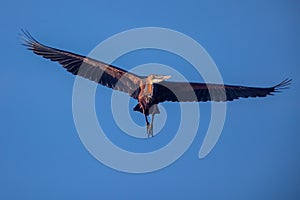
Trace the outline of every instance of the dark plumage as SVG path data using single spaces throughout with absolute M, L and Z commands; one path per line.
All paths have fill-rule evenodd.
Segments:
M 133 98 L 138 100 L 138 105 L 133 109 L 144 114 L 146 119 L 148 136 L 153 134 L 153 122 L 154 114 L 160 113 L 156 104 L 166 101 L 179 102 L 190 102 L 194 101 L 198 102 L 215 101 L 231 101 L 235 99 L 253 97 L 264 97 L 268 95 L 273 95 L 274 93 L 287 88 L 291 81 L 291 79 L 286 79 L 277 85 L 270 87 L 252 87 L 228 85 L 196 83 L 164 81 L 171 76 L 149 75 L 148 77 L 140 76 L 129 72 L 122 69 L 88 57 L 46 46 L 40 43 L 36 40 L 27 32 L 23 31 L 24 36 L 23 38 L 25 46 L 36 54 L 59 63 L 70 73 L 86 78 L 95 82 L 113 89 L 128 93 Z M 148 123 L 147 115 L 152 114 L 152 124 Z

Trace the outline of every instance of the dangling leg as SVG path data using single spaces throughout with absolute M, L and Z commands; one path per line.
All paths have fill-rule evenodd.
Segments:
M 147 131 L 148 137 L 152 136 L 153 138 L 153 126 L 154 114 L 152 114 L 151 120 L 151 124 L 148 124 L 147 127 Z
M 154 136 L 153 133 L 153 125 L 155 113 L 153 113 L 151 119 L 150 129 L 149 134 L 150 135 L 153 137 Z
M 148 135 L 153 137 L 154 136 L 153 133 L 153 128 L 154 118 L 155 114 L 159 114 L 160 112 L 157 106 L 157 104 L 153 104 L 155 105 L 152 105 L 150 109 L 150 113 L 152 114 L 150 127 L 149 129 L 149 133 Z
M 147 115 L 144 115 L 146 120 L 147 132 L 148 138 L 150 134 L 150 124 L 148 120 Z

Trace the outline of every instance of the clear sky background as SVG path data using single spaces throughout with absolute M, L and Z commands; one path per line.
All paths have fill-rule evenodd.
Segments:
M 300 39 L 300 2 L 291 0 L 273 1 L 186 1 L 179 3 L 172 1 L 153 1 L 149 2 L 135 1 L 33 1 L 12 1 L 2 1 L 0 9 L 1 40 L 0 117 L 0 199 L 171 199 L 300 199 L 300 130 L 298 125 L 300 117 L 299 95 Z M 49 45 L 86 55 L 102 41 L 115 34 L 125 30 L 147 26 L 165 27 L 179 31 L 191 37 L 204 47 L 216 63 L 226 83 L 256 86 L 271 86 L 288 77 L 294 79 L 290 89 L 274 96 L 260 99 L 244 99 L 229 103 L 225 125 L 219 141 L 211 153 L 202 160 L 198 160 L 198 152 L 206 131 L 210 115 L 210 105 L 206 103 L 200 105 L 201 113 L 201 124 L 194 142 L 184 155 L 176 162 L 164 169 L 146 174 L 127 174 L 106 167 L 89 154 L 79 139 L 73 120 L 72 111 L 72 94 L 74 77 L 65 71 L 57 64 L 38 57 L 21 46 L 18 36 L 22 28 L 29 30 L 39 41 Z M 170 113 L 166 126 L 158 136 L 150 140 L 139 140 L 123 134 L 113 122 L 110 109 L 97 104 L 97 114 L 109 129 L 109 138 L 123 148 L 138 152 L 158 149 L 169 142 L 174 136 L 171 128 L 178 125 L 177 106 L 171 103 L 165 103 L 166 110 Z M 202 81 L 194 72 L 187 62 L 174 56 L 154 51 L 131 52 L 117 60 L 115 64 L 128 70 L 138 65 L 151 62 L 163 63 L 173 67 L 185 75 L 190 81 Z M 110 102 L 111 90 L 98 86 L 96 98 L 100 102 Z M 131 112 L 137 123 L 144 124 L 142 115 Z

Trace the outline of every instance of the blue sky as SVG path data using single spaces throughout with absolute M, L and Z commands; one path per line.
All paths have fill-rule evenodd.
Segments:
M 300 132 L 298 124 L 299 120 L 299 95 L 295 89 L 299 86 L 300 46 L 300 38 L 299 16 L 300 6 L 299 1 L 186 1 L 178 4 L 173 1 L 153 1 L 146 3 L 139 1 L 84 1 L 80 2 L 62 1 L 12 1 L 2 2 L 0 10 L 1 42 L 0 117 L 0 199 L 90 199 L 101 198 L 160 199 L 164 198 L 181 199 L 299 199 L 300 195 Z M 79 138 L 74 124 L 72 112 L 72 92 L 75 78 L 66 72 L 57 64 L 38 57 L 21 46 L 18 36 L 22 28 L 29 30 L 38 40 L 51 46 L 68 50 L 86 55 L 100 42 L 115 34 L 129 29 L 148 26 L 155 26 L 173 29 L 189 36 L 201 44 L 211 56 L 217 65 L 225 83 L 258 86 L 271 86 L 288 77 L 294 79 L 290 89 L 272 97 L 260 99 L 243 99 L 228 104 L 225 126 L 219 141 L 211 153 L 202 160 L 198 160 L 198 152 L 208 125 L 210 114 L 210 104 L 200 104 L 201 116 L 201 124 L 194 141 L 185 154 L 173 164 L 161 170 L 146 174 L 129 174 L 117 171 L 107 167 L 92 157 L 82 144 Z M 98 118 L 106 116 L 103 120 L 110 133 L 109 138 L 119 146 L 136 152 L 159 149 L 174 137 L 172 130 L 178 124 L 177 105 L 165 102 L 164 106 L 169 113 L 166 126 L 158 136 L 150 140 L 135 139 L 123 134 L 112 120 L 110 108 L 96 104 Z M 194 72 L 187 62 L 172 55 L 150 50 L 130 53 L 116 60 L 115 64 L 128 70 L 138 65 L 151 62 L 166 64 L 181 72 L 191 81 L 202 81 Z M 98 86 L 96 100 L 104 104 L 110 102 L 111 90 Z M 141 126 L 144 120 L 142 116 L 132 112 L 133 117 Z

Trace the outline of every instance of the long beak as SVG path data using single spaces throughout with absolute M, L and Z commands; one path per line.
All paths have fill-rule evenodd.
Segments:
M 166 80 L 172 77 L 169 75 L 164 75 L 160 78 L 163 80 Z
M 168 75 L 155 75 L 155 77 L 151 80 L 149 80 L 153 83 L 158 83 L 170 78 L 172 76 Z

